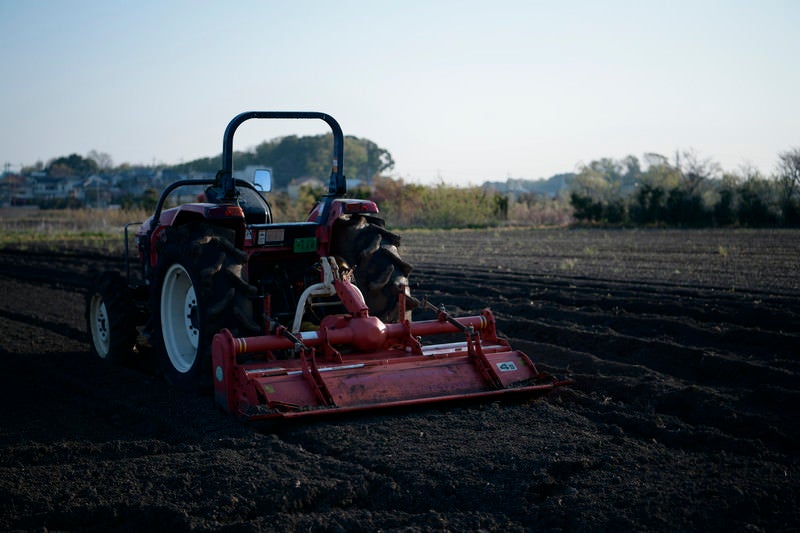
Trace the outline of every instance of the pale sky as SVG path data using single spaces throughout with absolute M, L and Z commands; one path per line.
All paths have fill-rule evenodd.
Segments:
M 604 157 L 616 158 L 653 152 L 672 157 L 676 150 L 691 150 L 731 171 L 750 164 L 768 175 L 774 171 L 778 153 L 800 145 L 800 0 L 662 1 L 347 1 L 0 0 L 0 164 L 10 163 L 12 169 L 91 149 L 110 154 L 115 164 L 172 164 L 220 154 L 224 128 L 233 116 L 245 110 L 325 111 L 338 119 L 345 133 L 368 138 L 390 151 L 396 163 L 393 175 L 411 182 L 467 185 L 508 178 L 537 179 L 576 169 L 579 164 Z M 323 133 L 328 129 L 321 121 L 263 124 L 243 126 L 235 147 L 243 149 L 279 135 Z

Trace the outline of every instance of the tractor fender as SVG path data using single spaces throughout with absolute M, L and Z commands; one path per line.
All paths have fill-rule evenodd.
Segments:
M 373 215 L 378 215 L 379 211 L 376 203 L 369 200 L 355 199 L 340 199 L 332 200 L 326 219 L 325 224 L 330 226 L 338 219 L 343 216 L 349 216 L 355 214 L 361 214 L 366 216 Z M 314 206 L 308 216 L 307 221 L 312 222 L 319 222 L 322 218 L 325 201 L 320 201 Z

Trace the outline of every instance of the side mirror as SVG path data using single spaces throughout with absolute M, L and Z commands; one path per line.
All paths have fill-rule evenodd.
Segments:
M 260 191 L 267 192 L 271 192 L 271 169 L 257 169 L 254 173 L 254 178 L 253 182 L 256 189 Z

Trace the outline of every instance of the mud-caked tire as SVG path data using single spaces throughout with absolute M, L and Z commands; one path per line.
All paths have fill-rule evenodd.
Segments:
M 255 334 L 260 330 L 253 319 L 253 305 L 251 297 L 256 291 L 243 277 L 243 266 L 247 259 L 247 254 L 234 247 L 234 231 L 199 222 L 166 229 L 158 245 L 158 263 L 156 271 L 156 285 L 151 298 L 152 319 L 150 324 L 152 344 L 159 365 L 166 380 L 179 388 L 203 391 L 212 388 L 211 349 L 213 336 L 225 327 L 235 335 Z
M 85 316 L 90 347 L 93 354 L 106 361 L 116 364 L 129 364 L 135 356 L 135 350 L 138 333 L 136 328 L 138 315 L 129 292 L 125 278 L 118 271 L 105 271 L 98 275 L 86 295 Z
M 384 222 L 380 218 L 357 215 L 341 217 L 334 225 L 332 245 L 332 253 L 353 270 L 355 283 L 362 293 L 369 309 L 370 314 L 385 322 L 393 322 L 399 319 L 409 319 L 416 302 L 411 296 L 408 287 L 408 277 L 413 267 L 401 258 L 398 252 L 400 237 L 384 227 Z M 398 317 L 398 296 L 401 292 L 406 294 L 406 312 L 404 316 Z

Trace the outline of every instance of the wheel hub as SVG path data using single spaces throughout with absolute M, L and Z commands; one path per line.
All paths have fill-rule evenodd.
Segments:
M 169 268 L 164 278 L 161 295 L 161 324 L 164 346 L 171 363 L 178 372 L 185 373 L 191 370 L 196 360 L 200 334 L 199 308 L 195 291 L 191 277 L 185 268 L 177 262 Z
M 104 301 L 99 295 L 95 295 L 92 303 L 91 310 L 93 317 L 91 323 L 93 327 L 92 337 L 94 341 L 96 350 L 99 356 L 104 358 L 108 355 L 110 339 L 108 313 Z

